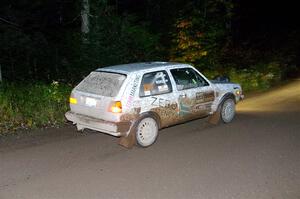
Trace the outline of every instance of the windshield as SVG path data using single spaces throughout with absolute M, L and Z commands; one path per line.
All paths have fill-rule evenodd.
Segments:
M 123 83 L 126 78 L 126 75 L 116 73 L 102 72 L 91 72 L 76 88 L 76 90 L 88 93 L 96 94 L 98 95 L 110 97 L 115 97 L 119 91 Z

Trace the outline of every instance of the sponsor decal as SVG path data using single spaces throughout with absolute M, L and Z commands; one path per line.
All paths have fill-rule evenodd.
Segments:
M 135 79 L 134 79 L 132 88 L 131 89 L 127 100 L 126 107 L 126 108 L 130 108 L 130 107 L 132 104 L 136 90 L 137 90 L 140 77 L 140 75 L 136 75 Z
M 171 103 L 171 101 L 166 99 L 155 97 L 151 97 L 152 99 L 151 105 L 153 106 L 165 108 L 169 108 L 173 110 L 176 110 L 177 108 L 177 104 L 175 103 Z

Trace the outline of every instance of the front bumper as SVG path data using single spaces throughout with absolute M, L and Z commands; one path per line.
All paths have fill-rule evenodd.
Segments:
M 242 95 L 244 94 L 240 95 L 240 101 L 244 99 L 244 95 Z
M 71 111 L 69 111 L 65 113 L 65 115 L 66 119 L 73 122 L 73 124 L 76 124 L 78 130 L 82 130 L 86 128 L 98 131 L 109 134 L 115 136 L 125 136 L 127 135 L 129 131 L 131 126 L 131 122 L 111 122 L 95 118 L 80 114 L 75 113 Z
M 237 103 L 243 100 L 244 99 L 244 95 L 242 94 L 238 95 L 235 95 L 235 99 L 236 103 Z

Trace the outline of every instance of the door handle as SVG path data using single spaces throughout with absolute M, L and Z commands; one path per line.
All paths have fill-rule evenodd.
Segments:
M 182 98 L 186 98 L 187 95 L 185 94 L 181 94 L 180 97 Z

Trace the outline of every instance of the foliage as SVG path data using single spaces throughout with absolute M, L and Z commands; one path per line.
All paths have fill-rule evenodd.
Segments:
M 76 32 L 76 27 L 72 26 L 76 21 L 72 24 L 72 18 L 78 11 L 76 8 L 76 1 L 72 3 L 64 1 L 41 0 L 37 0 L 33 2 L 25 1 L 12 1 L 4 0 L 0 10 L 1 14 L 0 27 L 0 40 L 1 44 L 0 49 L 0 62 L 4 79 L 11 81 L 26 81 L 30 80 L 50 82 L 53 79 L 59 79 L 64 78 L 67 74 L 63 64 L 64 60 L 68 56 L 72 46 L 68 46 L 65 38 L 68 38 L 70 33 Z
M 232 82 L 235 82 L 241 84 L 243 91 L 246 91 L 265 90 L 278 83 L 281 81 L 283 73 L 280 69 L 280 64 L 275 62 L 270 62 L 272 63 L 264 64 L 258 64 L 246 69 L 236 69 L 233 67 L 229 67 L 221 72 L 216 70 L 204 70 L 203 72 L 208 78 L 212 79 L 217 76 L 222 75 L 228 76 Z
M 146 22 L 139 24 L 135 16 L 117 13 L 115 7 L 102 0 L 93 0 L 89 1 L 91 5 L 90 17 L 90 32 L 87 36 L 80 32 L 80 5 L 80 0 L 73 2 L 53 2 L 50 0 L 45 0 L 45 2 L 39 1 L 33 4 L 16 2 L 0 9 L 9 21 L 9 23 L 3 23 L 0 20 L 0 40 L 1 44 L 0 49 L 0 62 L 2 69 L 3 76 L 6 80 L 13 81 L 26 81 L 30 79 L 37 81 L 42 81 L 51 82 L 52 78 L 65 82 L 75 82 L 90 71 L 96 68 L 114 64 L 144 61 L 157 60 L 161 59 L 159 36 L 150 31 Z M 21 5 L 27 8 L 27 11 L 17 10 L 14 14 L 20 14 L 25 18 L 21 19 L 11 15 L 9 6 L 19 8 Z M 37 11 L 54 12 L 50 18 Z M 30 10 L 32 14 L 26 15 Z M 10 20 L 14 22 L 12 26 Z M 68 9 L 72 10 L 67 12 Z
M 205 4 L 199 6 L 205 8 L 197 8 L 197 5 L 189 4 L 183 12 L 182 17 L 177 20 L 173 41 L 174 45 L 171 51 L 171 60 L 196 64 L 203 69 L 208 68 L 213 68 L 218 65 L 218 58 L 222 48 L 226 45 L 229 34 L 229 30 L 227 26 L 230 21 L 232 14 L 231 10 L 234 5 L 229 1 L 224 1 L 212 0 L 214 1 L 202 2 Z
M 54 82 L 51 84 L 38 83 L 34 84 L 0 84 L 0 133 L 7 132 L 12 130 L 16 130 L 22 128 L 31 128 L 51 126 L 57 126 L 63 124 L 64 120 L 64 114 L 68 108 L 67 98 L 71 90 L 71 87 L 67 85 L 61 84 L 57 82 Z
M 87 39 L 88 41 L 82 44 L 82 61 L 87 65 L 95 67 L 96 66 L 104 66 L 125 63 L 147 61 L 158 60 L 160 59 L 159 40 L 158 36 L 149 32 L 145 26 L 139 25 L 133 25 L 135 20 L 134 16 L 128 16 L 122 17 L 114 15 L 95 15 L 92 19 L 92 27 Z

